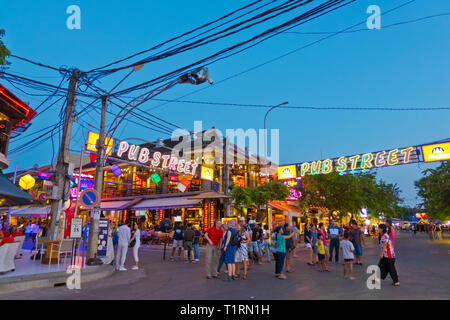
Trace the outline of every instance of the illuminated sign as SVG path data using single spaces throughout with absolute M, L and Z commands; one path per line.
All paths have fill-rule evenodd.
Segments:
M 171 155 L 161 153 L 157 151 L 152 154 L 152 157 L 150 157 L 150 151 L 148 148 L 142 147 L 135 145 L 131 145 L 125 141 L 121 141 L 118 148 L 117 153 L 117 157 L 121 158 L 127 156 L 128 161 L 136 161 L 144 165 L 148 164 L 155 168 L 160 167 L 167 170 L 177 172 L 181 174 L 191 175 L 194 176 L 196 172 L 198 165 L 195 161 L 187 161 Z
M 214 223 L 214 202 L 211 202 L 210 205 L 210 215 L 209 224 L 209 228 L 213 227 Z
M 214 170 L 213 169 L 208 167 L 202 166 L 201 169 L 201 178 L 206 180 L 213 181 L 214 174 Z
M 419 162 L 419 147 L 414 147 L 410 147 L 393 149 L 391 150 L 386 150 L 349 156 L 342 156 L 338 158 L 320 160 L 301 163 L 294 165 L 279 167 L 279 179 L 288 179 L 280 177 L 280 169 L 290 167 L 295 167 L 296 165 L 300 178 L 306 175 L 327 174 L 334 172 L 344 174 L 348 171 L 355 173 L 357 169 L 367 173 L 369 170 L 388 166 L 392 166 Z
M 288 166 L 282 166 L 278 167 L 278 179 L 289 179 L 296 178 L 297 176 L 297 172 L 296 165 L 290 165 Z
M 426 145 L 422 146 L 422 149 L 425 163 L 426 162 L 441 161 L 446 160 L 450 160 L 450 142 L 445 143 L 428 145 Z
M 86 142 L 87 150 L 95 152 L 97 152 L 97 141 L 99 138 L 99 134 L 94 132 L 88 132 L 88 136 Z M 104 144 L 106 148 L 106 152 L 105 153 L 106 155 L 110 155 L 112 151 L 113 145 L 113 139 L 111 138 L 105 137 L 105 142 Z
M 209 207 L 207 202 L 205 202 L 204 205 L 203 223 L 203 230 L 206 231 L 208 227 L 208 216 L 209 218 L 208 211 L 208 207 Z

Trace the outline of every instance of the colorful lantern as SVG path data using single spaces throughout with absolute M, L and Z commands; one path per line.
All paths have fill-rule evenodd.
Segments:
M 155 173 L 151 175 L 151 179 L 153 183 L 154 182 L 156 184 L 160 182 L 161 180 L 160 176 L 156 173 Z
M 122 173 L 122 172 L 121 168 L 117 165 L 113 165 L 111 168 L 111 170 L 114 174 L 117 177 L 121 175 Z
M 31 189 L 35 184 L 35 179 L 30 175 L 28 174 L 20 178 L 19 183 L 19 185 L 22 189 L 27 190 Z
M 181 192 L 185 192 L 189 187 L 190 183 L 190 181 L 186 179 L 181 179 L 177 186 L 177 187 Z

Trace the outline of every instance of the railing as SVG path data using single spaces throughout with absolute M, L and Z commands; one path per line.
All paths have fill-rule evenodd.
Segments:
M 166 192 L 164 192 L 162 187 L 157 186 L 156 188 L 138 188 L 118 190 L 116 189 L 107 189 L 102 192 L 102 199 L 110 199 L 124 197 L 128 197 L 148 195 L 162 194 L 173 193 L 180 193 L 181 191 L 175 186 L 168 186 Z M 201 191 L 201 185 L 191 185 L 186 192 L 192 192 Z

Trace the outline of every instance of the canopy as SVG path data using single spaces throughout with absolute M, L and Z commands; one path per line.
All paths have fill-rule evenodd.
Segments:
M 161 209 L 184 208 L 190 208 L 197 207 L 201 200 L 202 199 L 193 199 L 186 197 L 168 197 L 164 198 L 160 198 L 150 199 L 143 200 L 130 208 L 128 209 L 135 210 L 157 210 Z
M 50 213 L 51 207 L 49 206 L 26 206 L 28 207 L 23 207 L 11 210 L 11 216 L 26 216 L 41 217 L 45 217 Z
M 224 194 L 212 191 L 213 192 L 204 192 L 194 196 L 187 198 L 190 199 L 199 199 L 201 200 L 206 199 L 218 199 L 227 198 L 231 198 L 230 196 L 224 195 Z
M 2 174 L 0 174 L 0 205 L 5 206 L 11 206 L 24 205 L 31 204 L 37 200 L 24 191 L 20 189 L 12 183 Z
M 113 201 L 101 202 L 101 211 L 105 211 L 122 210 L 126 209 L 131 205 L 137 202 L 136 200 L 131 200 L 126 201 Z

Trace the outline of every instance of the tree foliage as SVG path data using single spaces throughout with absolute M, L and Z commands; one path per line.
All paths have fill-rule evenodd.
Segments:
M 1 38 L 4 36 L 6 30 L 0 29 L 0 65 L 5 65 L 6 63 L 6 57 L 10 55 L 10 52 L 6 47 L 3 42 Z
M 319 207 L 325 207 L 332 212 L 337 210 L 340 219 L 349 214 L 358 214 L 362 208 L 366 208 L 374 215 L 383 212 L 386 217 L 391 217 L 396 215 L 399 211 L 399 204 L 401 201 L 399 188 L 393 184 L 388 184 L 381 180 L 377 182 L 375 174 L 353 174 L 340 175 L 334 171 L 334 173 L 326 174 L 305 176 L 303 182 L 303 195 L 300 202 L 301 210 L 306 211 L 310 206 Z
M 428 169 L 422 172 L 424 177 L 415 182 L 415 186 L 418 191 L 418 195 L 424 200 L 421 205 L 428 215 L 434 218 L 442 221 L 450 219 L 450 161 L 445 161 L 440 166 L 435 169 Z

